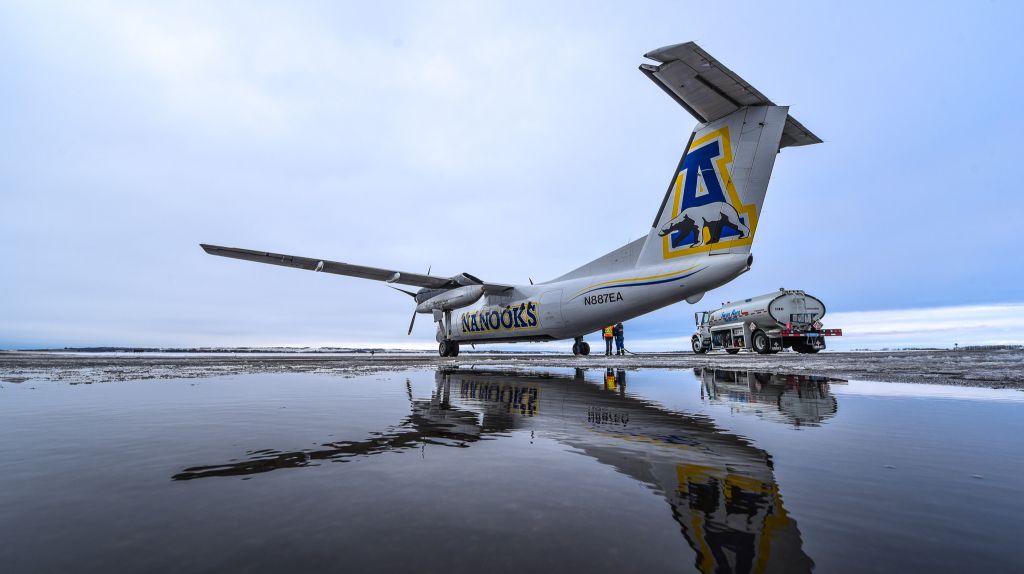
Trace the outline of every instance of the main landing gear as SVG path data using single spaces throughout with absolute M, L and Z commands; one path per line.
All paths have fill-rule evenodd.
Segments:
M 579 356 L 581 355 L 585 356 L 590 354 L 590 348 L 589 343 L 583 341 L 582 337 L 576 337 L 574 343 L 572 347 L 572 351 L 574 355 Z
M 442 339 L 439 343 L 439 355 L 442 357 L 457 357 L 459 354 L 459 342 L 450 339 L 451 335 L 451 310 L 444 310 L 443 313 L 434 309 L 434 319 L 438 324 L 438 339 Z
M 459 343 L 455 341 L 444 340 L 439 343 L 439 355 L 442 357 L 457 357 L 459 354 Z

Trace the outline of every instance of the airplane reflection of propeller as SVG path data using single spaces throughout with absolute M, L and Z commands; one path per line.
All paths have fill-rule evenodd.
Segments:
M 292 468 L 314 465 L 321 461 L 346 462 L 354 458 L 390 451 L 415 450 L 426 444 L 462 447 L 481 439 L 481 433 L 499 432 L 510 430 L 499 425 L 481 426 L 478 413 L 450 408 L 450 389 L 440 385 L 429 400 L 413 400 L 411 384 L 407 379 L 407 392 L 410 402 L 410 414 L 398 424 L 361 441 L 342 441 L 323 443 L 320 449 L 289 452 L 281 452 L 270 449 L 250 451 L 248 460 L 227 464 L 189 467 L 173 476 L 172 480 L 188 480 L 207 477 L 249 475 L 284 468 Z
M 663 496 L 686 541 L 696 554 L 695 565 L 701 572 L 810 571 L 814 562 L 803 552 L 801 537 L 795 521 L 787 515 L 773 472 L 771 456 L 742 437 L 723 431 L 709 417 L 678 413 L 624 393 L 626 371 L 604 371 L 600 385 L 586 380 L 586 373 L 578 368 L 572 377 L 542 371 L 462 370 L 455 368 L 435 372 L 435 387 L 429 400 L 413 400 L 409 385 L 410 414 L 397 425 L 363 440 L 326 443 L 318 450 L 292 452 L 258 451 L 247 461 L 188 468 L 172 477 L 176 480 L 256 474 L 280 468 L 308 466 L 323 461 L 353 461 L 379 453 L 412 450 L 430 444 L 466 448 L 480 440 L 497 439 L 515 429 L 558 441 L 574 451 L 615 469 Z
M 784 375 L 751 371 L 697 367 L 693 371 L 702 384 L 701 395 L 711 401 L 728 403 L 734 412 L 754 414 L 771 421 L 790 423 L 796 426 L 816 426 L 835 415 L 838 409 L 837 398 L 830 393 L 830 384 L 846 384 L 845 380 L 820 376 L 798 375 Z

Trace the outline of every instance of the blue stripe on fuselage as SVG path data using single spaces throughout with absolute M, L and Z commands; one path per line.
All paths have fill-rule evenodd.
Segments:
M 603 286 L 592 289 L 578 295 L 581 296 L 594 291 L 608 289 L 615 289 L 627 287 L 652 285 L 677 281 L 678 280 L 689 277 L 705 269 L 703 268 L 681 276 L 643 282 Z

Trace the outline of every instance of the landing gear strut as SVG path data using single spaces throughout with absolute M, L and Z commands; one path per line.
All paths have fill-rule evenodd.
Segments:
M 439 344 L 439 355 L 442 357 L 457 357 L 459 353 L 459 343 L 448 338 L 451 336 L 451 310 L 438 311 L 434 310 L 434 319 L 438 324 L 439 333 L 437 337 L 442 339 Z
M 572 347 L 572 351 L 574 355 L 578 356 L 582 355 L 584 356 L 589 355 L 590 351 L 589 343 L 583 341 L 582 337 L 576 337 L 574 343 Z

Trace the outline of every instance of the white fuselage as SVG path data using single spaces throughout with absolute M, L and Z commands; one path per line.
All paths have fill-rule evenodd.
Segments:
M 440 321 L 437 337 L 465 343 L 552 340 L 576 338 L 599 330 L 605 326 L 630 319 L 703 293 L 726 283 L 749 269 L 751 256 L 747 253 L 724 253 L 712 255 L 704 254 L 681 258 L 656 265 L 637 267 L 620 271 L 530 285 L 517 285 L 507 292 L 486 294 L 474 304 L 451 311 L 450 321 Z

